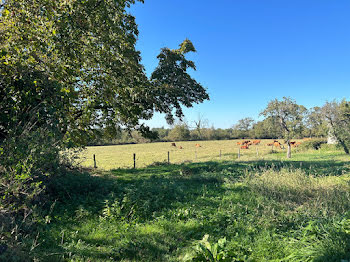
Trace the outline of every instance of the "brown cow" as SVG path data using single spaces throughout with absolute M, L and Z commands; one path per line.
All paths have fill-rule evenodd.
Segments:
M 241 142 L 237 142 L 237 145 L 241 145 Z
M 281 148 L 281 143 L 277 141 L 276 141 L 273 143 L 274 147 L 279 148 Z
M 298 147 L 302 142 L 296 142 L 292 143 L 291 141 L 291 145 L 294 147 Z
M 255 145 L 259 145 L 261 141 L 259 140 L 254 140 L 253 143 Z
M 248 145 L 243 145 L 239 148 L 244 149 L 249 149 Z
M 194 144 L 196 145 L 194 146 L 198 148 L 202 146 L 199 144 Z
M 176 143 L 171 143 L 171 146 L 176 147 Z
M 183 149 L 183 147 L 181 146 L 179 146 L 179 149 Z
M 248 145 L 250 142 L 250 140 L 244 140 L 246 141 L 242 141 L 241 144 L 242 145 Z
M 273 146 L 275 144 L 273 143 L 267 143 L 267 146 Z

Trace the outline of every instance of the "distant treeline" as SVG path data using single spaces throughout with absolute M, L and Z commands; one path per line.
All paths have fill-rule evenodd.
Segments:
M 209 140 L 217 140 L 240 139 L 248 138 L 265 139 L 276 139 L 283 138 L 283 131 L 277 120 L 272 117 L 268 117 L 261 121 L 255 121 L 251 118 L 247 117 L 240 120 L 230 128 L 225 129 L 196 125 L 193 127 L 186 123 L 182 122 L 175 125 L 171 128 L 153 128 L 152 130 L 155 135 L 155 139 L 148 139 L 143 137 L 139 132 L 135 131 L 128 132 L 128 131 L 122 129 L 112 135 L 106 133 L 106 135 L 103 130 L 100 130 L 100 134 L 88 144 L 91 145 L 104 145 L 138 143 L 173 141 L 186 141 Z M 294 131 L 294 139 L 309 137 L 327 137 L 327 124 L 319 115 L 319 108 L 312 108 L 305 117 L 303 122 L 296 127 Z

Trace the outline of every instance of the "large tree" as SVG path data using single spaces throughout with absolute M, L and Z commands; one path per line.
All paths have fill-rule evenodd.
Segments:
M 271 117 L 277 120 L 280 124 L 281 128 L 284 132 L 284 139 L 286 140 L 288 148 L 287 151 L 287 158 L 291 158 L 291 145 L 290 140 L 297 134 L 301 133 L 303 126 L 303 120 L 306 110 L 304 106 L 298 104 L 292 99 L 288 97 L 283 97 L 282 101 L 275 99 L 269 102 L 265 110 L 260 114 L 266 117 Z
M 158 58 L 160 63 L 152 75 L 151 80 L 147 78 L 141 59 L 140 52 L 135 49 L 138 32 L 134 17 L 126 11 L 135 0 L 115 0 L 111 1 L 95 0 L 78 1 L 74 0 L 59 1 L 45 0 L 0 0 L 0 171 L 6 173 L 6 180 L 0 187 L 0 193 L 13 191 L 9 185 L 13 183 L 15 177 L 24 178 L 19 184 L 29 184 L 35 181 L 40 181 L 50 169 L 48 165 L 57 160 L 60 151 L 64 148 L 85 145 L 98 130 L 106 129 L 110 133 L 121 128 L 136 129 L 146 135 L 153 135 L 140 120 L 150 119 L 155 112 L 165 113 L 169 123 L 174 122 L 174 116 L 183 117 L 182 106 L 190 107 L 209 98 L 205 89 L 188 74 L 188 69 L 195 69 L 194 62 L 186 59 L 185 54 L 196 51 L 191 41 L 185 40 L 178 49 L 163 48 Z

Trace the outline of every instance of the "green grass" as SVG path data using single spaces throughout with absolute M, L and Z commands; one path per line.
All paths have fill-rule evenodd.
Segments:
M 55 204 L 53 208 L 41 222 L 32 238 L 28 238 L 28 249 L 26 255 L 40 261 L 222 261 L 224 256 L 229 261 L 333 261 L 350 260 L 350 163 L 348 157 L 339 151 L 310 151 L 296 152 L 291 160 L 286 160 L 283 153 L 266 154 L 260 159 L 252 158 L 191 163 L 179 164 L 156 164 L 145 168 L 131 169 L 96 170 L 91 173 L 73 172 L 57 178 L 48 189 Z
M 167 162 L 169 151 L 170 157 L 170 162 L 179 164 L 186 162 L 200 162 L 226 160 L 228 161 L 237 159 L 238 151 L 239 147 L 236 142 L 243 140 L 217 140 L 213 141 L 188 141 L 176 142 L 177 147 L 172 147 L 170 142 L 165 142 L 141 144 L 106 146 L 97 146 L 87 147 L 80 155 L 82 165 L 86 167 L 94 167 L 93 156 L 95 154 L 98 168 L 108 170 L 119 168 L 128 168 L 133 167 L 133 154 L 136 153 L 136 165 L 138 168 L 147 166 L 156 162 Z M 256 146 L 252 145 L 248 150 L 240 149 L 240 160 L 246 160 L 251 159 L 260 160 L 267 156 L 269 151 L 271 151 L 271 146 L 265 145 L 274 140 L 262 140 L 260 145 Z M 285 152 L 286 150 L 274 148 L 277 153 Z M 195 144 L 200 144 L 202 147 L 196 148 Z M 259 154 L 257 157 L 257 149 Z M 297 149 L 292 150 L 297 152 Z

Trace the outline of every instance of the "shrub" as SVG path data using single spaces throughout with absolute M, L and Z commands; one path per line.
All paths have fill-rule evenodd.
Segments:
M 321 144 L 322 145 L 327 143 L 327 140 L 322 138 L 314 138 L 316 139 L 311 139 L 304 142 L 300 145 L 300 148 L 303 149 L 307 150 L 309 149 L 313 149 L 317 150 L 321 148 Z

